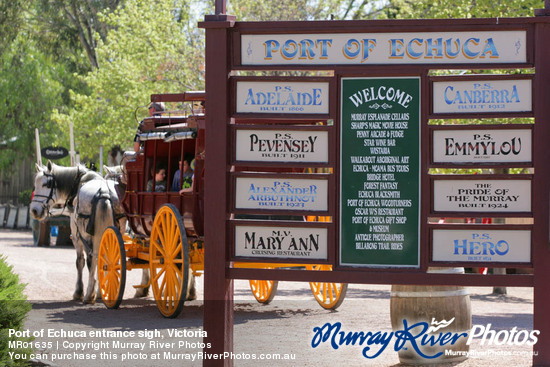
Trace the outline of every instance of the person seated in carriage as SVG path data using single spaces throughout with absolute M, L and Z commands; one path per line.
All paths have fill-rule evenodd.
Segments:
M 152 102 L 149 106 L 149 116 L 157 116 L 162 114 L 166 109 L 165 104 L 162 102 Z M 141 121 L 138 126 L 136 134 L 134 138 L 134 151 L 135 153 L 139 153 L 141 147 L 140 138 L 142 123 L 144 121 Z
M 175 172 L 172 183 L 171 191 L 178 192 L 183 189 L 190 188 L 192 187 L 192 183 L 194 171 L 191 166 L 194 159 L 193 154 L 185 154 L 183 161 L 179 160 L 179 169 Z
M 154 180 L 155 192 L 166 192 L 167 190 L 166 171 L 166 167 L 162 164 L 157 164 L 156 169 L 152 173 Z M 147 184 L 146 191 L 153 191 L 153 179 L 150 179 Z

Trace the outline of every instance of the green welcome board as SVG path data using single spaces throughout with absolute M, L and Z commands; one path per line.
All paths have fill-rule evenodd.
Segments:
M 341 78 L 341 119 L 340 222 L 340 264 L 346 266 L 379 267 L 419 267 L 419 262 L 420 153 L 420 77 L 378 78 Z

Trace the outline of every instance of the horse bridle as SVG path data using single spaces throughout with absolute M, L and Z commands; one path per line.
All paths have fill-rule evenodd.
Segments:
M 53 174 L 45 173 L 43 173 L 46 178 L 46 183 L 45 187 L 50 189 L 50 191 L 48 195 L 34 194 L 32 201 L 32 202 L 36 202 L 40 204 L 45 210 L 49 215 L 49 204 L 48 204 L 50 200 L 53 200 L 54 191 L 57 187 L 57 183 Z M 42 201 L 34 200 L 38 197 L 46 198 L 46 200 Z

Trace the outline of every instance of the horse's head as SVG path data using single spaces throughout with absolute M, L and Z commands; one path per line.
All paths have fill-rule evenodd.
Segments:
M 46 167 L 37 165 L 37 173 L 35 178 L 34 195 L 30 207 L 31 215 L 38 220 L 42 220 L 46 218 L 53 206 L 72 208 L 73 201 L 80 186 L 81 181 L 93 179 L 100 176 L 96 173 L 87 169 L 83 166 L 71 167 L 65 167 L 56 165 L 49 161 Z
M 126 184 L 125 180 L 124 167 L 123 165 L 119 165 L 111 167 L 104 165 L 103 167 L 105 171 L 104 179 L 108 180 L 112 180 L 117 182 L 120 183 Z
M 57 183 L 54 175 L 52 172 L 53 164 L 49 161 L 47 167 L 36 164 L 37 172 L 35 178 L 33 199 L 30 205 L 30 213 L 35 220 L 42 220 L 46 218 L 50 210 L 50 206 L 54 204 L 57 200 Z

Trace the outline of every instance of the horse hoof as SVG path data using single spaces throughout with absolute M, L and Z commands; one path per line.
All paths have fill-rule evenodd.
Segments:
M 136 292 L 134 296 L 134 298 L 143 298 L 148 296 L 148 288 L 144 288 L 146 289 L 140 289 L 136 290 Z
M 192 301 L 197 299 L 196 290 L 194 288 L 189 291 L 189 292 L 186 300 L 188 301 Z
M 87 299 L 83 300 L 83 303 L 86 304 L 95 304 L 96 300 L 95 298 L 91 299 Z
M 83 296 L 80 294 L 74 294 L 73 296 L 73 300 L 76 301 L 81 301 L 83 300 Z

